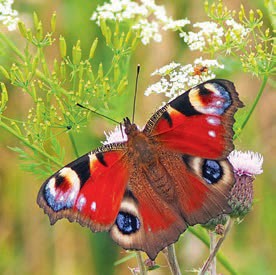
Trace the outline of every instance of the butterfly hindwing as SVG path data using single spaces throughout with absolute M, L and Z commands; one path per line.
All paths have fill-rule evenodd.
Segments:
M 156 258 L 158 252 L 178 239 L 180 234 L 185 230 L 187 226 L 177 209 L 167 201 L 158 195 L 151 185 L 144 173 L 141 173 L 139 177 L 130 178 L 128 186 L 130 191 L 124 196 L 116 222 L 110 231 L 111 236 L 118 244 L 126 249 L 133 249 L 145 251 L 152 260 Z
M 48 215 L 52 224 L 57 220 L 64 217 L 71 221 L 77 221 L 81 224 L 89 227 L 94 231 L 108 230 L 115 221 L 125 190 L 128 178 L 129 177 L 127 164 L 124 160 L 124 150 L 116 150 L 118 145 L 111 145 L 100 148 L 79 158 L 58 171 L 43 184 L 38 195 L 38 203 Z
M 147 135 L 152 136 L 162 143 L 169 149 L 190 155 L 213 159 L 225 158 L 233 148 L 232 138 L 233 134 L 232 128 L 234 121 L 233 116 L 238 107 L 243 106 L 239 99 L 233 83 L 226 80 L 214 79 L 201 84 L 189 90 L 170 102 L 154 114 L 145 127 L 144 131 Z
M 161 158 L 160 161 L 167 171 L 172 179 L 177 196 L 176 200 L 177 206 L 181 214 L 187 225 L 203 224 L 220 214 L 226 213 L 230 213 L 231 209 L 228 204 L 228 200 L 231 189 L 235 181 L 233 175 L 232 168 L 228 161 L 229 160 L 212 160 L 189 156 L 171 152 L 164 152 L 164 157 Z M 175 169 L 171 169 L 171 164 L 172 162 Z
M 138 171 L 139 177 L 130 177 L 127 189 L 128 190 L 123 199 L 116 222 L 110 232 L 111 236 L 118 244 L 127 249 L 136 249 L 145 251 L 151 259 L 155 259 L 158 252 L 177 240 L 182 232 L 190 225 L 199 224 L 203 224 L 222 213 L 229 213 L 231 210 L 227 202 L 229 192 L 234 182 L 231 167 L 227 160 L 218 161 L 205 159 L 183 155 L 177 153 L 160 150 L 158 156 L 160 171 L 156 168 L 157 172 L 152 169 L 144 169 L 142 164 L 134 169 Z M 154 181 L 152 174 L 157 174 L 162 175 L 158 181 Z

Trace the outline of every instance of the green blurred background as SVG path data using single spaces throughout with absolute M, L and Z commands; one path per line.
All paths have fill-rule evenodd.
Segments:
M 1 153 L 0 162 L 0 274 L 101 274 L 130 274 L 128 267 L 135 267 L 138 263 L 133 259 L 120 266 L 114 267 L 112 262 L 127 255 L 125 251 L 114 244 L 106 233 L 93 234 L 87 229 L 75 224 L 71 224 L 66 220 L 59 221 L 54 227 L 50 226 L 48 218 L 36 204 L 36 197 L 43 180 L 21 170 L 19 157 L 7 147 L 20 145 L 19 141 L 1 129 L 0 136 Z M 275 167 L 276 159 L 276 94 L 272 87 L 268 85 L 260 102 L 248 125 L 236 142 L 236 149 L 257 151 L 264 155 L 264 173 L 254 181 L 255 191 L 255 206 L 240 225 L 235 225 L 223 246 L 222 250 L 239 274 L 276 274 L 276 264 L 275 250 L 276 244 L 276 217 L 275 213 L 276 181 Z M 53 11 L 57 11 L 57 37 L 61 34 L 65 37 L 69 48 L 80 38 L 83 51 L 87 55 L 93 40 L 97 36 L 101 39 L 99 28 L 89 19 L 96 6 L 104 1 L 67 0 L 63 1 L 22 0 L 15 2 L 14 8 L 18 10 L 21 18 L 30 26 L 33 10 L 37 13 L 45 24 L 50 20 Z M 148 46 L 140 46 L 133 57 L 128 79 L 134 79 L 137 64 L 140 63 L 142 68 L 140 79 L 136 119 L 137 125 L 142 125 L 163 100 L 161 96 L 144 97 L 142 91 L 154 80 L 150 78 L 150 72 L 171 61 L 190 63 L 200 54 L 189 52 L 175 33 L 164 34 L 163 43 L 152 43 Z M 208 254 L 208 250 L 198 239 L 186 232 L 176 246 L 182 271 L 200 267 Z M 166 6 L 168 13 L 175 18 L 188 18 L 193 22 L 206 20 L 202 1 L 167 0 L 156 2 Z M 232 67 L 228 73 L 220 76 L 234 81 L 243 101 L 250 107 L 261 84 L 259 80 Z M 100 145 L 99 140 L 103 140 L 103 131 L 115 127 L 100 119 L 76 137 L 79 151 L 83 154 Z M 7 109 L 11 117 L 25 117 L 30 104 L 28 97 L 16 90 L 10 90 L 11 108 Z M 108 62 L 110 55 L 101 41 L 96 53 L 96 58 Z M 246 10 L 259 8 L 265 11 L 262 1 L 243 1 Z M 130 115 L 131 111 L 129 104 L 117 104 L 122 116 Z M 128 91 L 121 102 L 133 99 L 134 84 L 130 81 Z M 74 158 L 68 139 L 63 137 L 64 144 L 69 144 L 65 159 L 69 161 Z M 224 1 L 230 9 L 238 9 L 242 1 Z M 150 273 L 154 274 L 169 274 L 168 268 L 164 267 Z M 167 266 L 164 258 L 161 254 L 157 259 L 158 265 Z M 1 64 L 9 62 L 8 56 L 0 56 Z M 52 47 L 49 56 L 55 56 L 58 50 Z M 12 33 L 13 39 L 20 43 L 18 34 Z M 228 274 L 219 264 L 217 269 L 224 274 Z M 269 19 L 265 22 L 269 25 Z

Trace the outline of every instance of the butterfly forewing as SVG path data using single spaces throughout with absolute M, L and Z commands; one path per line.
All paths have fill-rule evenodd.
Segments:
M 169 103 L 154 114 L 145 127 L 144 131 L 147 135 L 154 136 L 157 140 L 161 142 L 169 149 L 191 155 L 206 158 L 225 158 L 233 148 L 233 144 L 232 140 L 233 132 L 232 128 L 234 121 L 233 116 L 238 107 L 242 107 L 242 103 L 239 99 L 233 83 L 226 80 L 210 80 L 195 87 L 189 90 Z
M 44 210 L 48 214 L 52 224 L 61 218 L 65 217 L 72 221 L 77 221 L 83 225 L 90 227 L 94 231 L 108 230 L 113 224 L 116 218 L 125 190 L 129 175 L 127 163 L 124 158 L 125 152 L 121 145 L 115 144 L 107 147 L 102 147 L 83 156 L 61 169 L 44 183 L 41 188 L 37 199 L 38 203 Z

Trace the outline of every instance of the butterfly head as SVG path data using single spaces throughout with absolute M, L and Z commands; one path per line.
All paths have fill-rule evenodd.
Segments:
M 127 116 L 125 119 L 124 117 L 124 122 L 123 122 L 125 129 L 125 131 L 124 129 L 126 135 L 129 136 L 131 136 L 135 134 L 138 130 L 138 128 L 136 124 L 132 123 L 131 122 L 129 118 Z

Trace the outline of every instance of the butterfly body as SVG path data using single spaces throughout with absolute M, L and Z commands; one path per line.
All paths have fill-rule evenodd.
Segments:
M 109 231 L 111 236 L 118 244 L 127 249 L 144 250 L 152 260 L 157 256 L 158 252 L 178 239 L 180 234 L 190 225 L 205 223 L 222 213 L 229 213 L 231 210 L 227 202 L 230 191 L 235 181 L 233 175 L 232 168 L 226 157 L 233 148 L 232 138 L 233 134 L 232 128 L 234 121 L 233 115 L 242 104 L 239 99 L 232 83 L 226 80 L 212 80 L 201 84 L 184 93 L 161 108 L 153 115 L 142 131 L 127 118 L 124 119 L 122 136 L 124 140 L 102 146 L 67 165 L 45 181 L 38 194 L 38 203 L 49 216 L 52 224 L 64 217 L 88 227 L 93 231 Z

